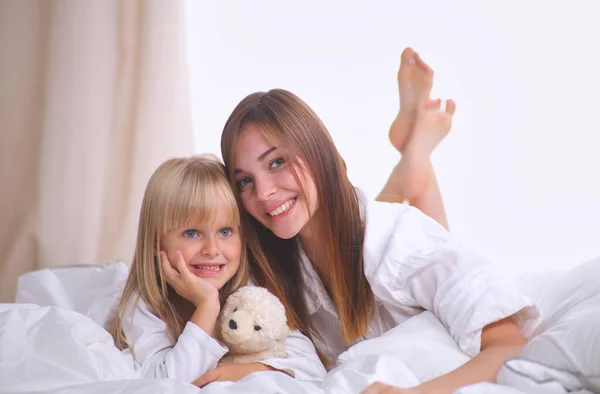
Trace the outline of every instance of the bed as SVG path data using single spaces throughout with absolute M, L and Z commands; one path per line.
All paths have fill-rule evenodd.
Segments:
M 261 372 L 250 375 L 238 382 L 214 382 L 201 390 L 192 385 L 170 379 L 143 379 L 130 353 L 114 348 L 113 339 L 105 329 L 128 272 L 127 265 L 121 261 L 103 266 L 64 267 L 31 272 L 19 278 L 16 303 L 0 304 L 0 393 L 200 393 L 357 393 L 377 380 L 403 387 L 410 387 L 450 371 L 468 361 L 433 313 L 424 312 L 408 320 L 380 337 L 361 342 L 341 355 L 339 366 L 330 372 L 324 381 L 299 381 L 279 372 Z M 482 383 L 461 388 L 456 394 L 575 393 L 600 393 L 600 259 L 596 259 L 564 272 L 552 272 L 524 275 L 516 284 L 539 305 L 543 317 L 535 335 L 518 357 L 505 362 L 497 377 L 497 384 Z

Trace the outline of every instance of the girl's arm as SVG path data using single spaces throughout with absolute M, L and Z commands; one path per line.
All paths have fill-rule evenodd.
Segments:
M 297 330 L 290 332 L 285 341 L 285 348 L 288 355 L 287 358 L 273 358 L 261 361 L 262 363 L 271 367 L 277 370 L 282 371 L 297 379 L 305 380 L 324 379 L 327 372 L 320 359 L 312 342 L 305 336 Z
M 263 371 L 276 371 L 287 374 L 297 379 L 306 380 L 322 380 L 327 373 L 321 361 L 311 340 L 305 336 L 298 330 L 292 330 L 285 339 L 285 349 L 287 353 L 287 358 L 272 358 L 253 363 L 245 364 L 227 363 L 221 364 L 215 369 L 207 373 L 194 382 L 195 385 L 202 387 L 207 384 L 214 381 L 236 381 L 252 372 Z M 249 285 L 257 285 L 251 276 L 249 279 Z
M 124 320 L 123 325 L 123 331 L 132 350 L 134 358 L 141 368 L 143 377 L 154 378 L 171 378 L 190 383 L 206 372 L 216 367 L 218 362 L 228 349 L 207 333 L 196 323 L 189 321 L 174 345 L 171 341 L 166 324 L 151 312 L 141 298 L 135 308 L 130 308 L 127 315 L 131 317 Z
M 174 345 L 165 322 L 152 313 L 141 298 L 135 308 L 130 307 L 126 313 L 127 318 L 123 323 L 123 331 L 132 350 L 135 359 L 141 367 L 143 376 L 157 378 L 173 378 L 190 383 L 208 371 L 216 367 L 218 361 L 229 350 L 212 337 L 220 308 L 217 289 L 209 283 L 191 274 L 188 270 L 180 252 L 176 252 L 173 265 L 165 252 L 161 252 L 161 264 L 166 280 L 180 296 L 188 300 L 195 306 L 195 310 Z
M 322 380 L 327 373 L 316 352 L 314 344 L 305 336 L 296 330 L 291 332 L 286 339 L 285 343 L 285 347 L 288 354 L 288 358 L 272 358 L 258 362 L 245 364 L 231 363 L 227 363 L 219 364 L 215 369 L 208 372 L 194 382 L 198 387 L 202 387 L 209 383 L 216 381 L 236 381 L 253 372 L 264 371 L 276 371 L 281 373 L 285 373 L 297 379 L 304 380 Z

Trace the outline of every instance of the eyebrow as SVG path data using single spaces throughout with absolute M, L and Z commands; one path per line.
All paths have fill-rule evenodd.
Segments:
M 278 148 L 274 146 L 268 149 L 264 152 L 257 158 L 257 162 L 261 162 L 262 161 L 271 153 L 277 149 Z M 239 169 L 235 169 L 233 173 L 238 174 L 242 172 L 243 171 Z

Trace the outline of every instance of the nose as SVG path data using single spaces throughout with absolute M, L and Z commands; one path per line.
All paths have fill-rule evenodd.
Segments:
M 259 199 L 264 201 L 268 199 L 275 194 L 276 188 L 274 183 L 266 177 L 261 178 L 263 179 L 254 179 L 255 184 L 255 188 L 257 196 Z
M 208 237 L 202 246 L 202 250 L 201 251 L 202 255 L 212 257 L 217 256 L 219 253 L 219 249 L 216 241 L 213 236 L 209 237 Z
M 237 330 L 238 327 L 236 322 L 232 319 L 230 319 L 229 322 L 229 328 L 233 330 Z

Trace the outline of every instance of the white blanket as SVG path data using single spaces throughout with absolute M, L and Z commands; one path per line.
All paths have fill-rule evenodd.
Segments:
M 434 315 L 426 311 L 401 324 L 380 337 L 363 341 L 342 354 L 337 368 L 331 371 L 323 382 L 299 381 L 279 372 L 263 372 L 252 374 L 237 382 L 214 382 L 201 390 L 192 385 L 172 380 L 143 379 L 131 355 L 117 350 L 110 335 L 102 327 L 118 298 L 127 270 L 126 264 L 118 263 L 100 267 L 80 267 L 38 271 L 20 277 L 16 304 L 0 304 L 0 393 L 166 393 L 215 393 L 236 394 L 265 393 L 358 393 L 371 383 L 380 381 L 401 387 L 410 387 L 441 375 L 459 366 L 468 360 Z M 600 259 L 583 265 L 553 283 L 547 278 L 532 283 L 545 283 L 532 296 L 539 298 L 541 308 L 546 317 L 544 331 L 527 346 L 520 358 L 507 361 L 498 375 L 498 384 L 482 383 L 461 388 L 456 394 L 600 393 L 599 335 L 600 331 Z M 563 360 L 558 354 L 567 350 L 576 352 Z M 551 356 L 553 365 L 545 365 L 540 362 Z
M 200 392 L 195 386 L 171 380 L 143 379 L 129 352 L 121 352 L 115 348 L 110 334 L 90 318 L 79 313 L 52 306 L 41 307 L 29 304 L 0 304 L 0 393 L 30 393 L 37 392 L 70 393 L 81 392 L 92 393 L 115 392 L 119 393 Z M 202 393 L 240 393 L 356 393 L 377 380 L 404 387 L 409 387 L 454 368 L 468 359 L 457 347 L 433 314 L 426 312 L 395 328 L 382 337 L 363 342 L 343 354 L 344 363 L 329 373 L 324 382 L 299 381 L 279 372 L 255 373 L 236 383 L 216 382 L 203 389 Z M 430 361 L 431 367 L 427 366 L 426 360 Z
M 588 377 L 566 371 L 556 369 L 546 365 L 532 361 L 519 358 L 515 358 L 505 362 L 497 377 L 498 384 L 481 383 L 465 387 L 459 390 L 455 394 L 579 394 L 592 394 L 600 392 L 600 377 Z

